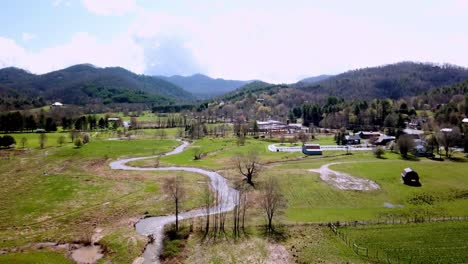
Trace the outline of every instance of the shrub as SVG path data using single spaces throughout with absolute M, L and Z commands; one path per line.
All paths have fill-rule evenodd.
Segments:
M 80 138 L 76 138 L 74 142 L 75 146 L 78 148 L 80 148 L 83 144 L 83 140 Z
M 378 158 L 382 158 L 382 156 L 385 152 L 385 150 L 380 146 L 379 146 L 373 149 L 373 151 L 374 155 Z
M 89 143 L 90 141 L 90 137 L 89 133 L 85 133 L 84 135 L 83 133 L 82 139 L 82 143 L 85 144 Z

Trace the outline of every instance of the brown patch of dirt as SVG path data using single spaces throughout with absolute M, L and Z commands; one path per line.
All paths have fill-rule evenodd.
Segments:
M 269 244 L 268 247 L 268 253 L 269 251 L 268 258 L 265 264 L 286 264 L 290 263 L 290 261 L 289 254 L 287 250 L 284 246 L 277 244 Z

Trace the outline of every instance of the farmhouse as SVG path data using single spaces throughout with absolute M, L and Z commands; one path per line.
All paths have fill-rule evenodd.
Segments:
M 346 135 L 342 143 L 344 144 L 342 145 L 356 145 L 361 143 L 361 137 L 358 135 Z
M 380 132 L 368 131 L 362 131 L 355 133 L 360 136 L 361 139 L 367 139 L 379 137 L 381 135 Z
M 376 145 L 385 145 L 392 141 L 394 141 L 396 138 L 393 136 L 384 135 L 380 135 L 378 139 L 373 143 Z
M 322 150 L 319 144 L 304 144 L 302 147 L 302 152 L 307 155 L 322 155 Z

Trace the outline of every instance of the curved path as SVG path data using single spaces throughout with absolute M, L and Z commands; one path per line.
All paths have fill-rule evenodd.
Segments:
M 367 191 L 376 190 L 380 188 L 378 184 L 368 179 L 359 178 L 345 173 L 336 171 L 329 168 L 329 166 L 338 164 L 342 164 L 346 162 L 336 162 L 334 163 L 330 163 L 323 165 L 318 169 L 311 169 L 308 171 L 312 172 L 319 173 L 322 180 L 335 187 L 342 190 L 352 190 Z
M 151 171 L 184 171 L 198 173 L 207 176 L 210 180 L 210 185 L 213 191 L 219 192 L 220 201 L 219 205 L 211 208 L 210 209 L 211 214 L 221 212 L 231 211 L 235 206 L 236 197 L 238 196 L 238 191 L 230 187 L 227 180 L 219 174 L 215 172 L 193 167 L 169 167 L 151 168 L 133 167 L 125 164 L 134 161 L 158 157 L 160 155 L 132 158 L 118 160 L 110 163 L 111 169 L 118 170 Z M 150 217 L 141 220 L 135 225 L 137 233 L 147 236 L 152 236 L 155 241 L 147 246 L 139 263 L 159 263 L 159 257 L 162 247 L 164 226 L 175 221 L 175 215 L 170 215 L 166 216 Z M 204 209 L 196 209 L 190 211 L 179 213 L 179 220 L 208 215 Z M 179 154 L 189 146 L 189 142 L 182 141 L 182 144 L 170 152 L 163 154 L 165 156 Z

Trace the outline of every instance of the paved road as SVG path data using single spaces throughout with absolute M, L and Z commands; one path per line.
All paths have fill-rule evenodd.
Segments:
M 123 159 L 109 163 L 111 168 L 117 170 L 152 171 L 184 171 L 198 173 L 207 176 L 210 180 L 210 185 L 213 191 L 217 191 L 220 196 L 220 202 L 219 206 L 213 207 L 209 210 L 212 214 L 219 212 L 225 212 L 233 210 L 238 191 L 230 187 L 227 180 L 218 173 L 194 167 L 168 167 L 152 168 L 132 167 L 125 164 L 134 161 L 158 157 L 158 155 L 154 156 L 143 157 Z M 159 263 L 159 256 L 162 248 L 163 234 L 164 226 L 175 221 L 175 215 L 151 217 L 140 220 L 136 225 L 136 231 L 141 234 L 147 236 L 152 235 L 155 241 L 146 247 L 145 251 L 140 259 L 142 263 Z M 204 209 L 196 209 L 190 211 L 179 213 L 179 220 L 208 215 Z M 170 152 L 163 155 L 165 156 L 179 154 L 189 146 L 189 142 L 182 141 L 182 144 Z

